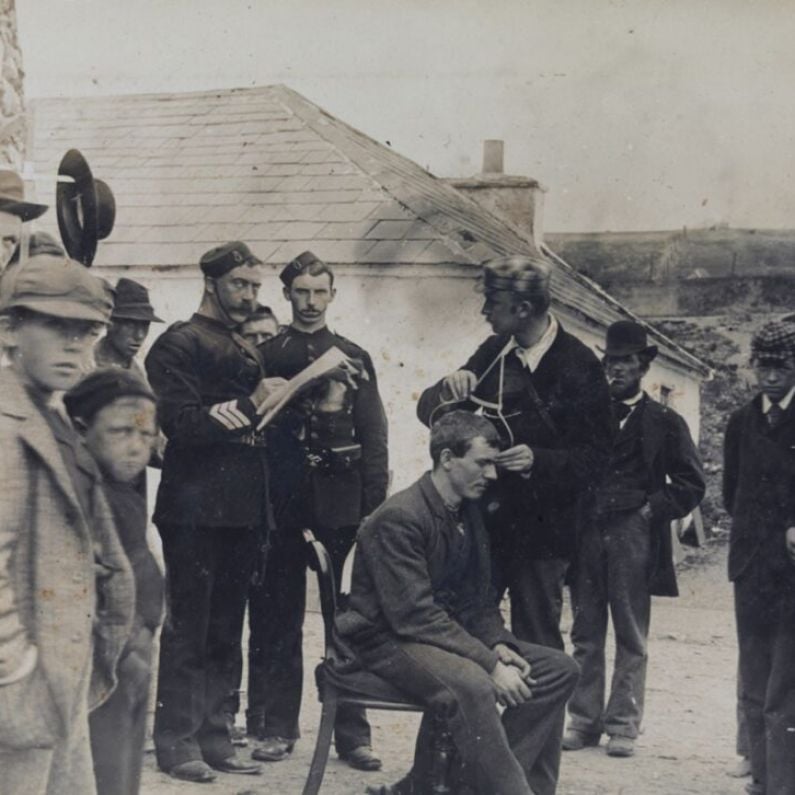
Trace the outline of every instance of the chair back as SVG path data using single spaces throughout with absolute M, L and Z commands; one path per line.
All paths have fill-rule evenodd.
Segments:
M 334 648 L 333 629 L 337 606 L 336 599 L 336 589 L 333 570 L 329 554 L 321 542 L 313 538 L 308 541 L 311 560 L 310 566 L 316 571 L 318 582 L 320 604 L 324 627 L 325 655 L 326 659 L 334 655 Z

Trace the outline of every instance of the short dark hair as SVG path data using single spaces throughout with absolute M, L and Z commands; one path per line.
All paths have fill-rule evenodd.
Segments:
M 481 437 L 490 445 L 496 448 L 501 446 L 500 436 L 492 422 L 482 416 L 461 410 L 455 410 L 441 416 L 431 427 L 430 440 L 430 454 L 434 466 L 438 465 L 442 451 L 448 448 L 455 457 L 463 457 L 468 452 L 474 439 Z
M 246 322 L 268 319 L 273 319 L 278 327 L 278 320 L 271 307 L 264 305 L 258 304 L 249 316 Z

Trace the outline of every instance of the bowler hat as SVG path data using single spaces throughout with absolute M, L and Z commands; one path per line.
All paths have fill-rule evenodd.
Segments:
M 219 278 L 235 268 L 244 265 L 259 265 L 264 264 L 250 250 L 246 244 L 240 241 L 233 241 L 213 248 L 205 253 L 200 260 L 200 266 L 203 273 L 207 276 L 213 278 Z
M 61 236 L 69 256 L 88 266 L 93 262 L 99 240 L 106 238 L 112 231 L 115 219 L 115 199 L 108 185 L 101 180 L 94 178 L 86 160 L 78 150 L 72 148 L 64 156 L 59 166 L 58 177 L 71 177 L 72 182 L 58 180 L 56 191 L 57 218 Z
M 120 319 L 150 322 L 164 322 L 154 314 L 154 309 L 149 300 L 149 292 L 145 287 L 134 280 L 123 277 L 117 281 L 115 288 L 115 299 L 113 311 L 111 316 L 112 320 Z
M 14 171 L 3 169 L 0 173 L 0 211 L 8 213 L 19 217 L 23 222 L 33 220 L 41 216 L 47 209 L 47 205 L 43 205 L 24 201 L 24 184 L 21 177 Z
M 85 377 L 63 396 L 63 402 L 71 420 L 80 419 L 89 423 L 99 410 L 121 397 L 142 397 L 156 403 L 156 397 L 145 382 L 132 372 L 119 368 L 108 368 L 94 371 Z
M 17 271 L 0 311 L 5 312 L 15 308 L 23 308 L 46 315 L 63 318 L 108 323 L 113 306 L 113 290 L 105 280 L 94 275 L 80 263 L 64 257 L 40 254 L 28 259 Z
M 606 345 L 604 349 L 597 347 L 603 353 L 608 356 L 627 356 L 639 353 L 645 353 L 653 359 L 659 353 L 656 345 L 648 345 L 646 329 L 639 323 L 627 320 L 615 321 L 608 328 L 606 334 Z

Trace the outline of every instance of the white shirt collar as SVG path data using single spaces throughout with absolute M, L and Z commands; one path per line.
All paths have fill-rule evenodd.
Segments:
M 554 315 L 550 313 L 549 318 L 549 323 L 547 328 L 541 337 L 535 344 L 528 348 L 522 348 L 518 343 L 514 337 L 512 340 L 516 354 L 523 363 L 532 373 L 537 369 L 543 357 L 548 351 L 554 342 L 556 338 L 559 327 L 558 322 Z
M 636 395 L 630 398 L 626 399 L 622 401 L 625 405 L 634 407 L 638 403 L 643 399 L 644 393 L 641 389 Z
M 795 395 L 795 386 L 790 389 L 790 390 L 778 403 L 778 404 L 782 410 L 786 410 Z M 762 398 L 762 410 L 764 414 L 767 414 L 773 404 L 766 394 L 763 393 Z

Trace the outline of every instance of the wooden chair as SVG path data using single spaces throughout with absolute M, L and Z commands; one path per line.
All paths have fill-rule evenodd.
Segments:
M 315 748 L 303 795 L 317 795 L 321 786 L 328 758 L 337 709 L 340 704 L 354 704 L 369 709 L 399 711 L 424 712 L 424 707 L 406 699 L 402 693 L 380 677 L 360 668 L 351 669 L 350 661 L 345 660 L 335 645 L 333 627 L 337 607 L 334 575 L 327 549 L 306 530 L 305 534 L 310 550 L 310 565 L 317 573 L 320 604 L 324 627 L 325 648 L 323 661 L 316 668 L 316 679 L 322 712 Z M 447 795 L 453 792 L 449 782 L 449 775 L 455 750 L 446 722 L 442 716 L 434 716 L 434 763 L 427 791 L 436 795 Z

